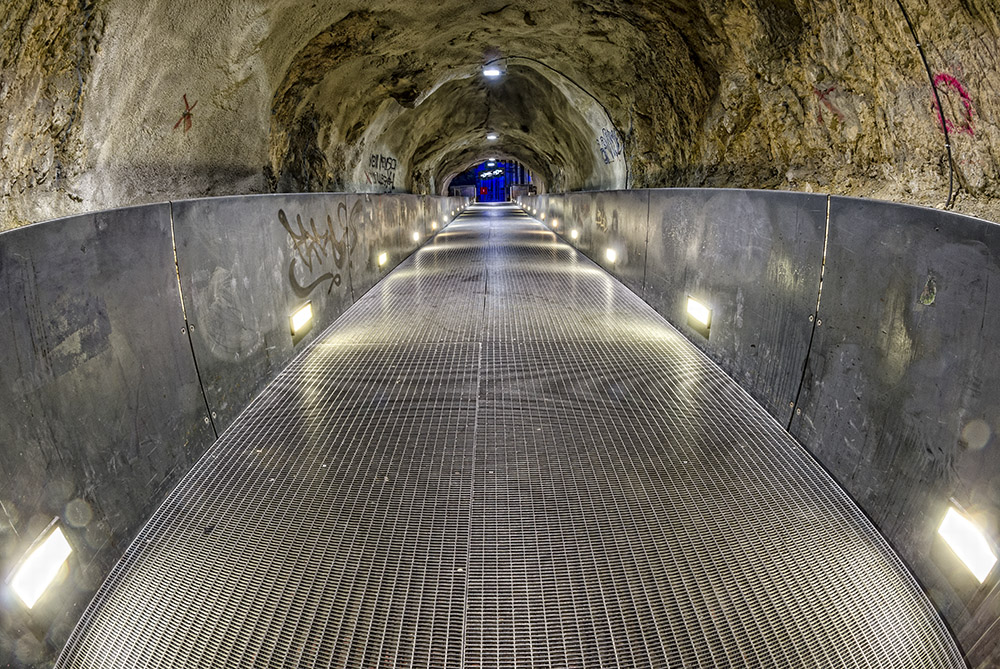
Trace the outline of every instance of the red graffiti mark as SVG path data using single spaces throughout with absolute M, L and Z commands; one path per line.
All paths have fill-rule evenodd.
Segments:
M 183 132 L 185 133 L 192 128 L 193 116 L 192 112 L 197 104 L 197 100 L 193 104 L 189 104 L 185 95 L 183 95 L 183 99 L 185 106 L 185 110 L 176 124 L 173 129 L 176 130 L 183 122 L 184 126 Z
M 947 118 L 939 107 L 936 98 L 932 106 L 936 113 L 943 132 L 946 127 L 948 132 L 964 134 L 971 136 L 975 135 L 973 119 L 974 112 L 971 97 L 961 83 L 952 75 L 945 73 L 940 73 L 934 77 L 933 82 L 939 93 L 947 96 L 951 93 L 958 93 L 963 109 L 963 119 L 957 125 Z
M 822 104 L 842 122 L 845 120 L 845 116 L 841 110 L 835 106 L 829 98 L 830 94 L 836 91 L 836 87 L 831 87 L 821 90 L 814 87 L 813 92 L 819 99 Z M 817 121 L 822 124 L 824 121 L 822 109 L 819 109 L 817 115 Z

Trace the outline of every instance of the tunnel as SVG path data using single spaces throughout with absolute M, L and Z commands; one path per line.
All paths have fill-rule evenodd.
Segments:
M 1000 363 L 994 332 L 1000 327 L 1000 134 L 997 130 L 1000 18 L 989 0 L 838 2 L 735 0 L 401 2 L 10 0 L 0 10 L 0 335 L 0 667 L 371 667 L 1000 667 Z

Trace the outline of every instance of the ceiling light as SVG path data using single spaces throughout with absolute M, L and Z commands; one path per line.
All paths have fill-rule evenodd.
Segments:
M 498 77 L 502 75 L 502 71 L 498 68 L 494 66 L 486 66 L 483 70 L 483 75 L 490 78 L 494 78 Z
M 311 302 L 307 303 L 293 314 L 290 319 L 292 335 L 300 334 L 303 330 L 311 321 L 313 314 L 311 304 Z
M 610 263 L 615 263 L 617 258 L 617 254 L 615 250 L 607 247 L 606 252 L 606 258 Z
M 31 609 L 56 577 L 72 550 L 61 529 L 53 522 L 54 529 L 42 540 L 37 541 L 15 572 L 11 580 L 11 587 L 26 606 Z
M 973 522 L 952 507 L 948 511 L 938 531 L 952 550 L 970 570 L 980 583 L 984 582 L 998 560 L 982 532 Z
M 498 134 L 494 132 L 491 132 L 486 135 L 486 139 L 492 141 L 494 141 L 498 139 Z

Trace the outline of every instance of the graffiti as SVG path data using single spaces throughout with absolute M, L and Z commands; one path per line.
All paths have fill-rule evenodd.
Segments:
M 617 133 L 610 131 L 606 128 L 603 128 L 601 133 L 597 139 L 599 149 L 605 164 L 609 164 L 623 154 L 623 145 Z
M 818 97 L 821 104 L 841 122 L 845 121 L 845 115 L 831 100 L 829 96 L 836 91 L 836 87 L 832 86 L 821 90 L 814 87 L 813 92 Z M 824 121 L 823 110 L 820 108 L 817 113 L 817 122 L 823 125 Z
M 185 133 L 191 129 L 193 122 L 193 110 L 197 104 L 197 100 L 193 104 L 189 104 L 184 93 L 183 98 L 185 109 L 180 118 L 172 129 L 176 130 L 183 124 L 183 132 Z
M 946 129 L 950 133 L 966 134 L 971 137 L 975 135 L 973 119 L 973 107 L 971 97 L 962 84 L 952 75 L 945 73 L 940 73 L 934 77 L 933 82 L 941 97 L 950 100 L 953 94 L 957 94 L 962 107 L 961 111 L 962 119 L 958 124 L 947 118 L 939 107 L 936 98 L 931 107 L 937 115 L 942 132 Z
M 336 286 L 340 286 L 342 282 L 341 272 L 347 260 L 350 227 L 348 223 L 347 205 L 341 202 L 338 207 L 338 222 L 342 232 L 342 237 L 338 239 L 332 217 L 327 214 L 325 226 L 318 226 L 314 219 L 310 218 L 307 225 L 303 223 L 301 215 L 296 215 L 294 226 L 289 220 L 284 210 L 279 209 L 278 219 L 292 240 L 292 248 L 294 256 L 288 266 L 288 276 L 292 289 L 298 297 L 306 297 L 316 288 L 325 282 L 329 282 L 328 294 Z M 299 280 L 299 273 L 305 274 L 308 283 L 304 283 Z
M 398 162 L 394 157 L 377 154 L 371 154 L 368 165 L 365 173 L 368 184 L 389 190 L 394 189 L 395 173 L 397 168 Z

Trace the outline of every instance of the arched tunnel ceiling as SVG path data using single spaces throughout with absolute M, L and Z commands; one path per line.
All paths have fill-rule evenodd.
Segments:
M 413 3 L 246 0 L 183 3 L 129 0 L 11 0 L 0 9 L 1 47 L 0 228 L 81 211 L 175 198 L 279 190 L 396 190 L 439 193 L 451 175 L 489 152 L 502 153 L 532 166 L 550 190 L 707 185 L 824 191 L 938 205 L 947 200 L 949 168 L 930 80 L 896 0 L 815 3 L 804 0 L 697 0 L 626 3 L 584 0 Z M 931 67 L 950 134 L 959 210 L 996 218 L 1000 158 L 998 24 L 991 0 L 948 0 L 931 4 L 905 0 Z M 483 62 L 496 56 L 508 71 L 500 82 L 486 82 L 479 71 Z M 488 125 L 502 135 L 493 147 L 483 141 Z

